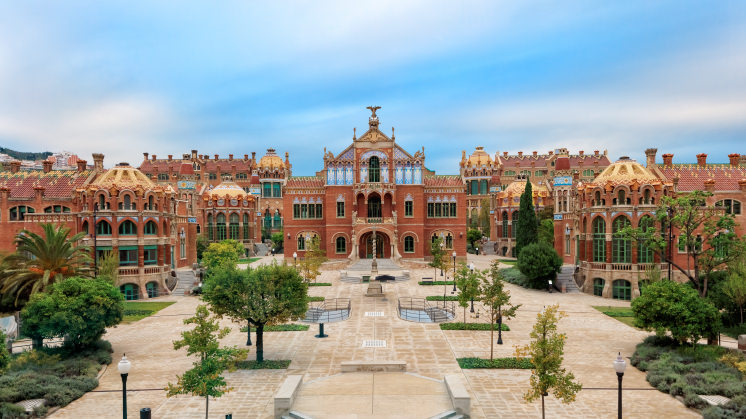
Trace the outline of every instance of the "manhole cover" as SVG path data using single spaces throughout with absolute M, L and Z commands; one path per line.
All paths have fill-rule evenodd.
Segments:
M 365 316 L 368 317 L 382 317 L 384 316 L 384 312 L 380 311 L 377 311 L 373 312 L 365 312 Z
M 718 395 L 699 395 L 700 399 L 701 398 L 711 405 L 715 406 L 722 405 L 723 405 L 730 401 L 730 399 L 726 397 Z
M 386 346 L 386 341 L 384 340 L 364 340 L 363 343 L 362 347 L 365 348 L 385 348 Z

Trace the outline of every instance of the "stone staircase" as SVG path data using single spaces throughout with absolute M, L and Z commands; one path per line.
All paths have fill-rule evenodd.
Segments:
M 462 419 L 467 418 L 469 417 L 459 413 L 455 410 L 450 410 L 437 415 L 430 418 L 428 419 Z
M 372 259 L 361 259 L 348 266 L 346 270 L 340 271 L 340 281 L 347 282 L 357 283 L 361 282 L 364 275 L 370 275 L 372 266 Z M 402 270 L 402 268 L 391 259 L 376 259 L 378 272 L 378 275 L 390 275 L 394 277 L 396 281 L 405 281 L 410 279 L 410 272 L 407 270 Z
M 567 293 L 579 293 L 580 291 L 573 277 L 575 266 L 573 265 L 563 265 L 560 272 L 558 274 L 554 285 L 556 289 L 561 291 L 564 284 L 566 294 Z
M 189 292 L 197 280 L 192 270 L 177 270 L 176 274 L 178 282 L 172 293 L 173 296 L 184 296 L 188 290 Z
M 268 254 L 270 250 L 267 244 L 263 243 L 255 243 L 254 247 L 255 255 L 256 256 L 264 256 Z
M 289 411 L 286 415 L 282 415 L 281 418 L 284 419 L 313 419 L 312 417 L 296 411 Z

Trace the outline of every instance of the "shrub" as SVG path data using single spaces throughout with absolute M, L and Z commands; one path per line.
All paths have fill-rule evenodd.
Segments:
M 24 408 L 20 406 L 14 404 L 8 403 L 2 403 L 0 406 L 0 419 L 11 419 L 22 418 L 26 417 L 26 413 Z
M 533 288 L 546 288 L 548 285 L 548 280 L 555 278 L 561 267 L 563 262 L 561 258 L 557 253 L 554 248 L 546 243 L 533 243 L 524 247 L 520 252 L 518 256 L 517 267 L 531 282 Z
M 632 308 L 635 315 L 635 326 L 648 330 L 655 331 L 658 336 L 663 336 L 668 331 L 680 344 L 689 341 L 693 344 L 703 337 L 716 335 L 720 325 L 720 317 L 716 308 L 708 301 L 700 297 L 697 291 L 686 284 L 681 284 L 674 281 L 660 281 L 646 286 L 644 294 L 632 301 Z
M 533 369 L 534 367 L 529 358 L 521 358 L 510 357 L 506 358 L 495 358 L 491 360 L 479 358 L 458 358 L 457 360 L 461 369 L 480 369 L 484 368 L 497 369 Z
M 456 322 L 452 323 L 440 323 L 440 330 L 468 330 L 491 331 L 491 323 L 469 323 Z M 509 331 L 510 329 L 506 323 L 502 323 L 502 331 Z M 495 324 L 495 330 L 498 330 L 497 324 Z

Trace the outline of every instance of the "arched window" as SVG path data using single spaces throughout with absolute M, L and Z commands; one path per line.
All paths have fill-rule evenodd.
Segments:
M 230 239 L 235 240 L 239 240 L 239 218 L 238 214 L 234 213 L 230 215 L 230 222 L 229 229 Z
M 58 205 L 52 205 L 54 206 L 49 206 L 44 209 L 45 214 L 46 213 L 69 213 L 71 212 L 69 207 Z
M 268 209 L 264 211 L 264 228 L 266 228 L 268 230 L 272 228 L 272 216 L 269 212 L 269 209 Z
M 278 210 L 276 210 L 274 216 L 273 220 L 273 224 L 274 228 L 282 228 L 282 219 Z
M 381 201 L 380 197 L 376 195 L 369 198 L 368 201 L 368 211 L 367 218 L 382 218 L 381 207 Z
M 17 206 L 10 209 L 10 221 L 23 221 L 25 218 L 25 214 L 35 213 L 35 209 L 29 206 L 25 206 L 21 205 L 22 206 Z
M 111 225 L 110 223 L 104 220 L 100 220 L 96 225 L 96 234 L 99 235 L 107 236 L 112 234 L 112 230 Z
M 104 194 L 100 194 L 98 198 L 98 210 L 101 210 L 108 209 Z
M 629 281 L 620 279 L 613 281 L 612 286 L 612 298 L 622 300 L 631 300 L 631 285 Z
M 131 200 L 131 196 L 129 194 L 125 194 L 123 197 L 123 201 L 119 203 L 119 209 L 122 210 L 136 210 L 136 205 L 133 204 Z
M 643 243 L 640 243 L 638 253 L 638 263 L 644 263 L 642 264 L 652 263 L 654 261 L 652 249 L 651 249 Z M 651 216 L 647 215 L 641 217 L 639 223 L 639 228 L 644 232 L 649 233 L 653 233 L 655 228 L 655 224 Z
M 152 195 L 148 197 L 147 208 L 145 209 L 152 211 L 154 210 L 154 199 Z
M 157 225 L 154 221 L 150 220 L 145 224 L 144 229 L 144 234 L 147 235 L 157 235 L 158 233 L 157 229 Z
M 346 241 L 344 237 L 337 237 L 336 242 L 336 253 L 338 254 L 342 254 L 346 253 Z
M 606 246 L 605 242 L 606 234 L 606 228 L 604 219 L 602 217 L 598 217 L 593 220 L 592 226 L 593 230 L 593 262 L 606 262 Z
M 246 212 L 243 215 L 243 236 L 244 240 L 249 240 L 249 216 Z
M 453 238 L 451 234 L 449 233 L 448 233 L 445 238 L 445 247 L 448 249 L 453 249 Z
M 715 206 L 717 207 L 724 208 L 726 214 L 741 215 L 741 202 L 737 200 L 727 199 L 716 202 Z
M 514 211 L 512 214 L 511 236 L 511 237 L 515 239 L 516 237 L 516 232 L 517 224 L 519 213 L 519 211 Z
M 149 298 L 154 298 L 158 296 L 158 286 L 156 282 L 148 282 L 146 285 L 146 290 Z
M 594 195 L 594 201 L 593 205 L 595 206 L 599 206 L 602 205 L 601 193 L 600 191 L 596 191 Z
M 414 253 L 414 247 L 415 249 L 414 242 L 415 244 L 414 238 L 413 236 L 406 236 L 404 239 L 404 252 L 407 253 Z
M 120 223 L 118 231 L 119 231 L 119 235 L 136 235 L 137 233 L 137 227 L 135 223 L 130 220 L 126 220 L 121 223 Z
M 628 238 L 619 237 L 617 233 L 630 225 L 629 219 L 625 216 L 619 216 L 613 221 L 612 228 L 612 263 L 631 263 L 631 240 Z
M 137 300 L 139 295 L 138 289 L 136 285 L 134 284 L 129 283 L 121 286 L 120 287 L 120 291 L 124 296 L 125 300 Z
M 502 237 L 507 239 L 508 235 L 508 213 L 505 211 L 503 211 L 502 216 Z
M 379 157 L 374 156 L 369 159 L 368 181 L 372 183 L 380 182 L 380 166 Z
M 89 234 L 89 226 L 88 221 L 84 221 L 82 224 L 81 231 L 82 232 L 86 234 Z
M 601 278 L 594 278 L 593 283 L 593 294 L 597 296 L 602 296 L 604 287 L 605 285 L 605 280 Z
M 645 189 L 643 193 L 643 204 L 647 205 L 652 204 L 650 194 L 650 189 Z
M 621 188 L 618 192 L 617 197 L 617 205 L 624 205 L 626 204 L 626 200 L 625 195 L 626 197 L 625 191 L 622 189 Z
M 297 241 L 297 250 L 305 250 L 305 238 L 302 234 L 298 236 Z
M 208 240 L 211 240 L 210 241 L 214 240 L 214 234 L 213 215 L 208 213 L 207 218 L 207 226 Z
M 226 218 L 225 214 L 221 213 L 216 216 L 216 240 L 221 241 L 227 239 L 226 232 Z

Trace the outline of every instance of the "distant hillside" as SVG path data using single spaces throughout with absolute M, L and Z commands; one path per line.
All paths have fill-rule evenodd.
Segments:
M 30 160 L 32 161 L 43 160 L 52 155 L 52 152 L 21 152 L 6 148 L 0 146 L 0 152 L 8 155 L 19 160 Z

